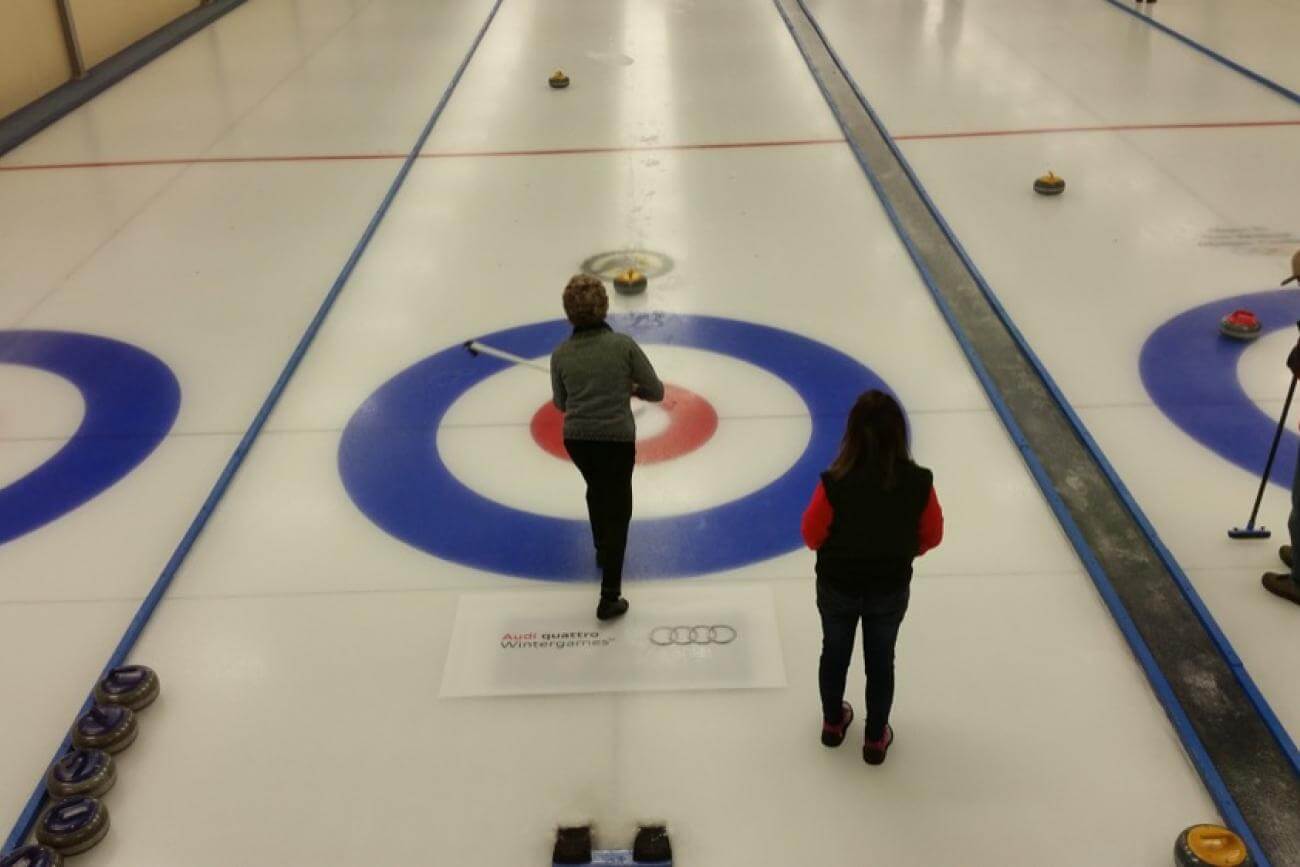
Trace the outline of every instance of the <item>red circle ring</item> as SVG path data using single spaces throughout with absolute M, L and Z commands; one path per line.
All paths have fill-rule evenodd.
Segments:
M 674 459 L 699 449 L 713 437 L 718 425 L 717 413 L 708 401 L 688 389 L 666 383 L 664 400 L 661 405 L 669 417 L 668 427 L 659 434 L 637 443 L 636 463 L 649 464 Z M 544 451 L 567 462 L 569 458 L 563 442 L 563 415 L 552 403 L 547 402 L 533 416 L 529 429 L 534 440 Z

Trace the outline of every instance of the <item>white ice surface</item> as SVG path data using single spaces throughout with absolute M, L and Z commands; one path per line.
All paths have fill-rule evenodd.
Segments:
M 1026 864 L 1164 864 L 1178 830 L 1215 814 L 1155 700 L 893 234 L 773 7 L 755 0 L 555 3 L 508 0 L 426 149 L 429 153 L 635 147 L 646 151 L 421 159 L 310 354 L 134 655 L 162 671 L 165 692 L 121 766 L 124 781 L 111 797 L 115 831 L 83 864 L 226 866 L 253 849 L 280 863 L 301 864 L 542 862 L 554 821 L 577 813 L 597 819 L 602 844 L 620 844 L 635 817 L 667 816 L 684 864 L 794 864 L 862 852 L 895 863 L 1005 863 L 988 830 L 1012 827 Z M 867 770 L 851 743 L 832 753 L 815 742 L 817 633 L 809 553 L 800 551 L 694 582 L 765 582 L 776 595 L 789 689 L 751 692 L 438 701 L 436 696 L 458 592 L 540 587 L 440 561 L 388 537 L 351 504 L 337 475 L 338 432 L 377 385 L 433 351 L 494 330 L 559 316 L 558 289 L 587 255 L 633 244 L 668 253 L 677 265 L 640 300 L 615 299 L 615 307 L 731 316 L 803 333 L 865 362 L 904 399 L 919 460 L 934 469 L 949 521 L 946 544 L 922 560 L 899 653 L 898 745 L 883 769 Z M 0 309 L 15 324 L 93 330 L 141 344 L 176 369 L 186 395 L 176 433 L 129 478 L 67 518 L 0 549 L 1 687 L 30 697 L 31 715 L 0 751 L 0 816 L 14 816 L 95 671 L 190 518 L 397 167 L 390 159 L 0 172 L 0 192 L 22 188 L 25 206 L 100 188 L 116 204 L 62 224 L 54 202 L 34 208 L 31 235 L 61 243 L 23 256 L 22 301 Z M 261 0 L 239 10 L 0 163 L 404 151 L 487 12 L 487 3 L 333 2 L 294 23 L 297 4 Z M 59 651 L 30 666 L 13 664 L 64 624 Z M 821 140 L 818 144 L 696 150 L 678 145 Z M 543 77 L 561 64 L 575 77 L 569 91 L 549 92 Z M 739 484 L 761 472 L 739 460 L 718 481 Z M 182 109 L 169 84 L 194 82 Z M 1226 84 L 1243 117 L 1256 106 Z M 23 443 L 0 442 L 20 462 Z

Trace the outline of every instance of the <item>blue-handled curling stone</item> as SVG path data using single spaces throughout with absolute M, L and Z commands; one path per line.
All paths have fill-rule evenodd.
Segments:
M 56 850 L 63 855 L 71 855 L 86 851 L 101 841 L 109 830 L 109 815 L 103 801 L 82 795 L 57 801 L 39 819 L 36 830 L 37 841 L 42 844 Z
M 111 755 L 101 750 L 78 750 L 68 753 L 51 765 L 46 776 L 46 787 L 51 796 L 57 799 L 81 795 L 99 797 L 111 789 L 116 781 L 116 771 Z
M 80 749 L 97 749 L 112 753 L 116 753 L 127 748 L 135 739 L 138 733 L 138 725 L 133 711 L 126 707 L 94 705 L 74 723 L 72 738 L 74 746 Z
M 120 705 L 138 711 L 152 704 L 160 692 L 160 682 L 156 673 L 151 668 L 141 665 L 129 665 L 112 669 L 100 679 L 96 686 L 95 693 L 96 702 L 101 705 Z
M 0 858 L 0 867 L 60 867 L 63 863 L 63 858 L 57 851 L 46 846 L 38 845 L 28 845 L 15 850 L 9 854 Z

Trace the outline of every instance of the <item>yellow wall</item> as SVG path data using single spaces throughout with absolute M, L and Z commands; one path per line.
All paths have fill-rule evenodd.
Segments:
M 55 0 L 0 0 L 0 117 L 6 116 L 67 81 L 71 76 Z
M 70 4 L 85 62 L 88 67 L 93 66 L 198 6 L 198 0 L 71 0 Z M 1 6 L 13 0 L 0 0 Z

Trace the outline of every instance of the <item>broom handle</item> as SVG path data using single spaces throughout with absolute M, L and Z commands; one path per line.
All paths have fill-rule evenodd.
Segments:
M 531 368 L 549 375 L 550 371 L 549 367 L 539 363 L 476 341 L 472 341 L 466 345 L 471 351 L 503 360 L 514 364 Z M 639 398 L 633 397 L 633 415 L 641 415 L 644 410 L 644 405 Z
M 1252 511 L 1246 527 L 1253 529 L 1270 476 L 1271 470 L 1283 432 L 1289 411 L 1297 387 L 1297 377 L 1293 374 L 1292 378 L 1271 446 Z

